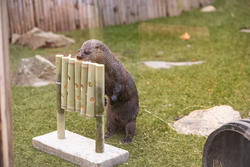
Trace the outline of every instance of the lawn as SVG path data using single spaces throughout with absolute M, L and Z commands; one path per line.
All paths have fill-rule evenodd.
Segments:
M 240 27 L 250 27 L 250 0 L 216 0 L 213 4 L 218 10 L 214 13 L 201 13 L 198 9 L 186 12 L 177 17 L 161 18 L 133 24 L 107 27 L 93 30 L 79 30 L 61 33 L 76 40 L 75 44 L 64 48 L 31 50 L 25 47 L 10 44 L 10 52 L 11 72 L 14 72 L 20 59 L 38 54 L 44 56 L 52 56 L 56 54 L 75 54 L 83 42 L 92 38 L 100 39 L 111 49 L 133 76 L 136 82 L 140 100 L 140 108 L 137 120 L 137 127 L 133 143 L 129 144 L 120 144 L 120 140 L 123 136 L 118 134 L 104 142 L 128 150 L 130 154 L 129 161 L 119 166 L 181 167 L 201 167 L 202 152 L 206 137 L 199 137 L 195 135 L 185 135 L 177 134 L 170 126 L 175 120 L 184 116 L 194 110 L 208 108 L 218 105 L 229 105 L 240 112 L 242 118 L 250 117 L 250 33 L 239 32 Z M 76 166 L 61 159 L 36 150 L 32 146 L 32 138 L 52 131 L 56 130 L 56 90 L 55 84 L 38 88 L 13 86 L 12 91 L 14 149 L 15 167 L 31 167 L 35 166 L 44 167 L 50 166 L 61 167 Z M 91 138 L 95 138 L 94 120 L 80 117 L 78 113 L 66 113 L 66 129 Z M 139 63 L 146 60 L 183 61 L 193 61 L 204 60 L 205 64 L 160 70 L 151 69 Z M 191 39 L 187 41 L 182 40 L 178 37 L 186 31 L 191 35 Z

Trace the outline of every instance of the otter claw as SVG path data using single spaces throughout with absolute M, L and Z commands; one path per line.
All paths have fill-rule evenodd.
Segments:
M 112 134 L 110 133 L 106 133 L 104 136 L 105 140 L 106 139 L 112 136 Z
M 126 137 L 120 141 L 121 143 L 126 144 L 133 142 L 132 141 L 132 139 L 130 137 Z

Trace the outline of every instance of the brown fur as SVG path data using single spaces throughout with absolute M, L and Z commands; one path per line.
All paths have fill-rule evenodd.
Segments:
M 109 49 L 101 41 L 95 40 L 90 40 L 83 43 L 77 56 L 77 58 L 82 60 L 94 62 L 105 65 L 105 93 L 108 97 L 107 112 L 107 123 L 106 121 L 107 131 L 104 138 L 107 138 L 119 131 L 125 131 L 125 137 L 122 141 L 122 143 L 131 143 L 133 138 L 136 127 L 136 119 L 139 108 L 138 95 L 137 91 L 136 86 L 132 77 L 123 66 L 115 57 Z

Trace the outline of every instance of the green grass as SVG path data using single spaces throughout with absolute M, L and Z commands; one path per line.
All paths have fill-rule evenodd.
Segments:
M 193 135 L 179 135 L 167 125 L 176 119 L 184 116 L 196 109 L 208 108 L 217 105 L 230 105 L 241 114 L 242 118 L 250 117 L 250 34 L 238 32 L 241 27 L 250 27 L 250 0 L 235 1 L 231 0 L 216 0 L 214 4 L 218 11 L 211 13 L 200 13 L 198 9 L 190 12 L 186 12 L 177 17 L 163 18 L 127 25 L 114 26 L 93 30 L 92 32 L 79 30 L 61 33 L 76 39 L 76 44 L 63 48 L 30 50 L 24 47 L 14 45 L 10 46 L 11 71 L 14 72 L 20 59 L 38 54 L 45 56 L 54 55 L 58 53 L 69 54 L 75 54 L 85 40 L 92 38 L 101 39 L 115 53 L 135 79 L 140 97 L 140 110 L 137 119 L 137 130 L 132 144 L 120 144 L 119 140 L 124 136 L 116 135 L 105 142 L 127 150 L 130 154 L 129 161 L 120 166 L 139 166 L 196 167 L 201 166 L 202 151 L 206 138 Z M 41 167 L 52 166 L 75 166 L 63 160 L 36 150 L 32 146 L 31 138 L 56 130 L 56 112 L 55 85 L 51 85 L 39 88 L 23 87 L 12 87 L 12 99 L 15 166 L 20 167 L 37 166 Z M 81 117 L 76 113 L 66 113 L 66 126 L 69 130 L 88 137 L 94 138 L 95 134 L 94 125 L 94 120 Z M 156 70 L 145 67 L 139 62 L 145 60 L 187 61 L 204 60 L 205 64 L 186 67 L 177 67 L 165 70 Z M 186 31 L 193 37 L 188 41 L 182 41 L 178 37 Z M 164 53 L 158 56 L 159 52 Z

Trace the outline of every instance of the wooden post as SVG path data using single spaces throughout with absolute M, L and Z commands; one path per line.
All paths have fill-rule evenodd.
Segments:
M 63 109 L 67 109 L 67 91 L 68 83 L 67 79 L 68 69 L 68 57 L 62 57 L 62 71 L 61 86 L 61 108 Z
M 95 91 L 96 103 L 95 107 L 96 123 L 96 152 L 99 153 L 103 153 L 104 151 L 104 84 L 104 65 L 101 65 L 97 64 L 96 67 L 96 73 L 95 78 L 96 84 Z
M 11 120 L 12 116 L 11 111 L 10 92 L 10 88 L 9 67 L 9 52 L 8 39 L 9 33 L 8 28 L 9 24 L 8 23 L 7 4 L 7 0 L 1 0 L 0 3 L 0 166 L 8 167 L 12 167 L 13 165 L 13 154 L 12 133 L 12 122 Z
M 56 83 L 57 89 L 56 87 L 57 93 L 57 133 L 58 139 L 64 139 L 65 137 L 65 118 L 64 109 L 61 108 L 61 88 L 62 68 L 62 59 L 63 55 L 56 55 Z

